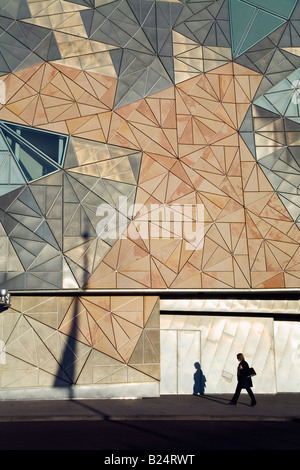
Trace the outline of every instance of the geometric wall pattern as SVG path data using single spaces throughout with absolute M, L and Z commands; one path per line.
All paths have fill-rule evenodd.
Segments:
M 63 164 L 49 165 L 45 159 L 47 167 L 38 167 L 47 174 L 43 177 L 38 173 L 38 178 L 26 184 L 25 175 L 22 183 L 16 184 L 16 178 L 21 176 L 21 169 L 17 168 L 17 162 L 8 149 L 3 151 L 4 158 L 2 178 L 7 178 L 3 185 L 4 193 L 1 197 L 0 219 L 2 225 L 1 242 L 2 277 L 1 283 L 15 289 L 34 288 L 77 288 L 100 261 L 113 242 L 108 239 L 104 241 L 97 238 L 96 227 L 98 220 L 96 216 L 97 207 L 103 202 L 118 209 L 118 196 L 126 197 L 133 202 L 136 186 L 136 177 L 140 163 L 140 153 L 87 140 L 82 141 L 72 137 L 69 141 Z
M 231 25 L 232 39 L 232 48 L 234 56 L 241 55 L 269 34 L 284 24 L 291 15 L 298 0 L 288 0 L 284 2 L 280 1 L 260 0 L 230 0 Z
M 292 0 L 2 0 L 0 8 L 0 286 L 14 292 L 11 308 L 0 315 L 1 349 L 5 343 L 5 362 L 0 352 L 0 389 L 61 386 L 141 383 L 157 387 L 160 377 L 159 299 L 152 290 L 291 289 L 300 287 L 300 1 Z M 268 365 L 281 376 L 275 384 L 273 372 L 258 385 L 264 391 L 284 391 L 299 362 L 298 351 L 289 347 L 299 343 L 299 325 L 289 322 L 274 323 L 271 318 L 204 316 L 178 316 L 162 316 L 170 330 L 196 327 L 208 384 L 232 391 L 231 371 L 235 371 L 234 355 L 242 349 L 259 371 Z M 156 212 L 157 207 L 166 212 L 172 205 L 202 207 L 204 226 L 200 245 L 191 248 L 187 234 L 167 225 Z M 185 349 L 179 347 L 182 363 L 186 364 Z M 196 222 L 193 214 L 189 220 L 190 227 Z M 149 229 L 146 237 L 140 227 Z M 126 295 L 119 290 L 133 290 Z
M 300 41 L 300 3 L 296 0 L 255 0 L 185 1 L 118 0 L 114 1 L 18 0 L 14 2 L 2 2 L 0 13 L 0 285 L 13 290 L 88 289 L 225 289 L 298 288 L 300 281 L 299 117 Z M 188 250 L 186 236 L 178 237 L 171 230 L 166 238 L 143 238 L 139 232 L 139 212 L 129 213 L 119 199 L 144 206 L 152 222 L 153 204 L 163 206 L 191 204 L 204 208 L 204 235 L 202 249 Z M 104 204 L 115 211 L 119 236 L 114 237 L 107 226 L 98 234 L 99 206 Z
M 21 297 L 14 296 L 11 308 L 0 316 L 1 337 L 5 345 L 5 358 L 1 360 L 0 371 L 1 389 L 36 387 L 68 387 L 74 385 L 92 385 L 129 383 L 136 382 L 157 382 L 160 377 L 159 326 L 159 304 L 157 296 L 120 296 L 116 297 L 100 296 L 84 298 L 42 296 L 38 298 L 30 296 Z

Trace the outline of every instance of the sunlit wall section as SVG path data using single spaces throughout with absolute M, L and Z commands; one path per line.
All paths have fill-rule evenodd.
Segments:
M 277 392 L 299 392 L 300 386 L 299 368 L 300 360 L 300 327 L 299 322 L 274 322 L 275 353 L 276 365 L 276 372 Z
M 254 390 L 258 393 L 276 393 L 276 388 L 273 320 L 264 318 L 199 316 L 179 315 L 161 315 L 161 332 L 163 339 L 168 331 L 179 332 L 179 336 L 184 333 L 193 332 L 195 337 L 201 332 L 201 349 L 200 354 L 191 354 L 187 357 L 189 374 L 189 390 L 181 388 L 180 379 L 182 372 L 179 368 L 172 367 L 173 373 L 173 382 L 179 383 L 179 387 L 174 387 L 173 392 L 166 388 L 165 392 L 162 386 L 161 393 L 193 393 L 195 388 L 200 393 L 230 393 L 234 391 L 237 379 L 237 362 L 236 355 L 242 351 L 248 363 L 255 368 L 257 375 L 253 380 L 254 384 Z M 166 344 L 162 350 L 162 372 L 164 368 L 164 361 L 168 359 L 163 356 L 163 352 L 169 349 Z M 179 349 L 179 354 L 188 356 L 188 350 Z M 200 382 L 197 382 L 197 376 L 201 376 Z M 162 385 L 164 380 L 162 376 Z
M 237 361 L 236 356 L 240 351 L 245 355 L 247 362 L 255 368 L 257 374 L 253 379 L 254 389 L 259 393 L 295 392 L 299 390 L 299 376 L 298 372 L 300 343 L 299 311 L 300 307 L 298 300 L 249 299 L 238 298 L 232 299 L 191 299 L 161 300 L 161 367 L 162 375 L 161 380 L 163 393 L 177 393 L 182 374 L 178 364 L 178 357 L 185 358 L 185 369 L 183 373 L 188 375 L 185 388 L 181 388 L 181 393 L 190 393 L 196 387 L 197 392 L 230 393 L 235 386 L 236 381 Z M 190 348 L 181 349 L 179 341 L 182 335 L 190 338 Z M 168 387 L 172 379 L 173 391 Z

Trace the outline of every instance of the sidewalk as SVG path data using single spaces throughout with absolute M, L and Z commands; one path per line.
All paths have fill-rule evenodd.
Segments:
M 78 421 L 101 420 L 107 421 L 126 420 L 163 420 L 250 421 L 300 421 L 300 394 L 291 394 L 257 395 L 257 407 L 249 407 L 249 398 L 247 394 L 242 394 L 236 407 L 227 404 L 232 395 L 207 395 L 203 396 L 183 395 L 165 395 L 155 398 L 131 399 L 87 399 L 65 400 L 11 401 L 0 401 L 0 422 L 64 421 Z

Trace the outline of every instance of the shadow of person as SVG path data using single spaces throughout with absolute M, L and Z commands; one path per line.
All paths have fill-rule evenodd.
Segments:
M 204 375 L 199 362 L 195 362 L 194 366 L 196 370 L 195 374 L 194 375 L 194 381 L 193 394 L 196 395 L 204 395 L 206 379 Z

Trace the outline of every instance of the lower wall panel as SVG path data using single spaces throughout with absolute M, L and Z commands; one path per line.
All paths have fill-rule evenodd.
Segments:
M 0 344 L 1 348 L 0 361 L 0 396 L 7 397 L 10 390 L 12 396 L 20 389 L 25 389 L 29 395 L 35 394 L 39 388 L 47 394 L 52 390 L 54 396 L 83 393 L 87 393 L 87 389 L 96 396 L 116 396 L 139 395 L 138 388 L 142 393 L 157 395 L 159 389 L 160 371 L 159 308 L 159 298 L 155 296 L 90 296 L 82 297 L 12 296 L 12 307 L 2 312 L 0 318 Z
M 276 370 L 277 392 L 300 392 L 300 375 L 299 371 L 300 367 L 300 323 L 291 321 L 284 321 L 280 322 L 274 322 L 274 331 Z
M 12 307 L 1 312 L 0 319 L 0 400 L 25 398 L 32 399 L 42 398 L 98 397 L 104 398 L 154 396 L 161 394 L 233 393 L 236 383 L 237 352 L 243 352 L 247 361 L 257 370 L 257 375 L 253 380 L 255 393 L 300 392 L 300 377 L 298 372 L 300 360 L 300 323 L 296 321 L 274 321 L 271 317 L 220 316 L 179 313 L 161 314 L 159 298 L 155 296 L 91 296 L 74 297 L 64 296 L 12 296 Z
M 255 368 L 257 375 L 253 378 L 254 392 L 259 393 L 295 392 L 300 390 L 300 379 L 298 371 L 300 359 L 300 322 L 274 322 L 272 318 L 228 317 L 202 315 L 174 314 L 161 315 L 161 366 L 162 370 L 161 387 L 161 394 L 178 393 L 233 393 L 236 385 L 237 355 L 241 351 L 249 364 Z M 189 333 L 192 347 L 184 348 L 180 347 L 180 338 L 183 333 Z M 195 345 L 199 342 L 199 331 L 201 336 L 200 355 Z M 186 380 L 181 380 L 184 373 Z M 167 353 L 173 351 L 172 357 Z

